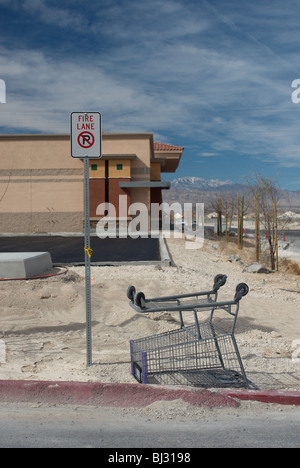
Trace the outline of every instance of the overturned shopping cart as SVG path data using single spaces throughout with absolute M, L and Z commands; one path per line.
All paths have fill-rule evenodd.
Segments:
M 213 290 L 189 294 L 161 297 L 146 299 L 144 292 L 136 292 L 134 285 L 127 289 L 127 295 L 130 300 L 130 306 L 140 313 L 175 312 L 179 313 L 180 328 L 154 335 L 130 341 L 131 363 L 131 373 L 140 383 L 192 385 L 199 387 L 250 387 L 247 379 L 234 334 L 241 298 L 247 294 L 249 290 L 247 284 L 241 283 L 237 285 L 233 300 L 223 301 L 217 301 L 218 290 L 226 281 L 226 275 L 216 275 Z

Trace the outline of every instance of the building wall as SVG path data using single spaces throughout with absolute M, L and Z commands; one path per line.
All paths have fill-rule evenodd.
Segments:
M 155 163 L 151 163 L 151 166 L 150 177 L 152 181 L 160 181 L 161 179 L 161 164 L 158 162 L 153 162 Z
M 131 178 L 131 160 L 117 159 L 113 158 L 115 159 L 109 160 L 108 175 L 109 178 Z M 105 178 L 105 162 L 106 158 L 104 157 L 97 160 L 92 158 L 89 163 L 89 176 L 91 179 L 98 178 Z M 119 167 L 122 166 L 122 168 Z
M 89 175 L 90 179 L 105 178 L 105 160 L 101 159 L 97 159 L 99 160 L 90 160 L 89 163 Z
M 160 188 L 151 188 L 151 203 L 156 203 L 161 204 L 162 202 L 162 192 Z
M 135 159 L 131 161 L 131 177 L 133 181 L 146 180 L 150 180 L 150 163 L 151 155 L 153 155 L 153 134 L 142 133 L 140 134 L 103 134 L 103 154 L 107 155 L 126 154 L 136 155 Z
M 97 216 L 96 213 L 98 205 L 102 202 L 105 201 L 105 180 L 106 179 L 103 178 L 99 179 L 90 179 L 90 216 L 91 218 L 95 218 Z
M 67 136 L 54 138 L 45 135 L 32 138 L 26 136 L 0 137 L 0 232 L 20 232 L 49 231 L 56 232 L 62 230 L 82 230 L 83 197 L 82 192 L 83 181 L 82 162 L 70 157 L 70 142 Z
M 123 179 L 130 178 L 131 178 L 131 160 L 115 159 L 113 160 L 109 160 L 109 169 L 108 174 L 109 178 Z
M 98 205 L 105 202 L 105 186 L 106 182 L 104 178 L 100 179 L 90 179 L 90 218 L 99 218 L 105 215 L 104 210 L 102 214 L 97 213 L 97 209 Z M 130 206 L 131 199 L 129 190 L 120 188 L 119 183 L 121 181 L 125 181 L 128 179 L 108 179 L 108 203 L 113 204 L 116 210 L 116 216 L 120 215 L 119 214 L 119 195 L 124 195 L 127 199 L 127 206 Z M 115 214 L 107 213 L 111 216 Z
M 130 191 L 122 188 L 119 186 L 120 182 L 131 180 L 131 159 L 121 158 L 117 158 L 109 159 L 109 155 L 105 155 L 102 159 L 90 161 L 90 214 L 91 218 L 98 218 L 103 216 L 106 214 L 103 210 L 97 214 L 97 209 L 98 205 L 106 202 L 114 205 L 115 209 L 115 213 L 107 213 L 111 216 L 119 216 L 119 196 L 121 195 L 126 196 L 126 205 L 129 206 L 130 202 Z
M 83 199 L 83 163 L 81 159 L 72 158 L 70 152 L 70 135 L 0 135 L 0 232 L 39 232 L 82 231 L 84 214 Z M 122 180 L 150 180 L 150 160 L 153 155 L 153 134 L 142 134 L 103 134 L 102 146 L 103 154 L 114 156 L 109 162 L 109 198 L 112 203 L 118 201 L 118 194 L 127 194 L 129 202 L 140 201 L 150 207 L 150 189 L 121 189 L 118 184 Z M 91 201 L 91 218 L 95 212 L 96 207 L 103 194 L 103 182 L 101 178 L 105 177 L 105 160 L 90 160 L 97 165 L 97 171 L 92 171 L 90 165 L 90 178 L 97 177 L 90 181 Z M 114 157 L 117 155 L 135 155 L 136 157 L 127 161 L 122 158 L 118 160 Z M 117 169 L 117 164 L 122 164 L 122 170 Z
M 119 214 L 119 196 L 122 195 L 126 196 L 127 200 L 127 206 L 128 208 L 131 202 L 131 199 L 129 190 L 121 188 L 120 189 L 119 182 L 128 180 L 126 179 L 116 179 L 110 178 L 109 181 L 109 203 L 113 204 L 116 210 L 116 215 L 118 218 Z

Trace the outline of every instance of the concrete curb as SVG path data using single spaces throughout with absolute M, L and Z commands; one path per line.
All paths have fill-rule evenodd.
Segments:
M 300 392 L 266 391 L 231 389 L 204 389 L 184 387 L 168 387 L 122 383 L 102 383 L 67 381 L 35 381 L 13 380 L 0 380 L 0 402 L 31 402 L 65 404 L 81 404 L 108 407 L 143 407 L 160 400 L 169 401 L 180 399 L 195 406 L 216 407 L 239 407 L 239 400 L 248 400 L 285 405 L 300 405 Z

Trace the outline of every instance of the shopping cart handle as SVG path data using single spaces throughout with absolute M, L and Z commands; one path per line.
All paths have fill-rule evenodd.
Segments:
M 226 284 L 227 279 L 227 275 L 221 274 L 217 274 L 214 278 L 214 284 L 212 290 L 208 291 L 193 292 L 186 294 L 176 294 L 171 296 L 167 296 L 149 299 L 146 301 L 157 301 L 155 302 L 164 301 L 173 301 L 181 299 L 185 299 L 189 298 L 214 294 L 216 295 L 217 291 L 224 285 Z M 135 286 L 130 285 L 127 290 L 127 296 L 129 300 L 133 303 L 135 302 L 136 290 Z

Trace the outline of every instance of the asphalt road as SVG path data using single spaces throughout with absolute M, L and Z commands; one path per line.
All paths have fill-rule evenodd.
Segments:
M 0 448 L 107 448 L 115 450 L 105 450 L 105 456 L 116 453 L 116 448 L 156 448 L 155 452 L 165 452 L 169 449 L 176 448 L 185 449 L 184 453 L 189 453 L 190 448 L 300 448 L 300 407 L 279 407 L 264 409 L 259 413 L 250 411 L 233 414 L 219 413 L 218 409 L 208 410 L 209 414 L 203 415 L 203 420 L 182 422 L 165 419 L 161 420 L 134 413 L 124 413 L 120 410 L 105 408 L 92 408 L 80 406 L 34 406 L 27 404 L 0 403 Z M 193 461 L 199 460 L 199 452 L 191 451 Z M 145 451 L 143 455 L 151 458 L 151 451 Z M 140 466 L 146 465 L 149 460 L 144 459 Z M 126 453 L 139 453 L 132 450 Z
M 0 237 L 0 252 L 50 252 L 53 264 L 84 264 L 84 238 L 76 236 L 72 237 L 56 236 L 19 236 L 14 237 Z M 106 262 L 154 261 L 160 261 L 159 243 L 159 239 L 155 238 L 141 238 L 133 239 L 131 238 L 101 239 L 96 236 L 91 236 L 91 247 L 93 251 L 91 259 L 91 263 Z

